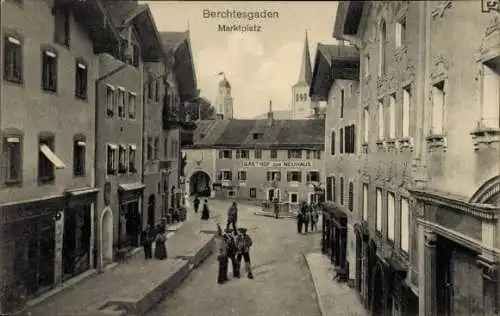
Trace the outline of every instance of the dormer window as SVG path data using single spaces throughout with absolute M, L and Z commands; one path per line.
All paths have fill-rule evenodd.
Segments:
M 263 136 L 263 134 L 261 133 L 253 133 L 253 139 L 256 140 L 261 139 Z

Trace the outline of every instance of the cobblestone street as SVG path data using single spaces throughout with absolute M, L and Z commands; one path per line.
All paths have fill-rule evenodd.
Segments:
M 146 315 L 151 316 L 162 316 L 166 315 L 191 316 L 202 315 L 206 316 L 241 315 L 260 315 L 264 316 L 273 315 L 294 315 L 315 316 L 320 314 L 313 283 L 304 258 L 303 253 L 319 248 L 320 235 L 316 233 L 307 235 L 297 235 L 295 221 L 288 219 L 277 220 L 267 217 L 253 215 L 259 207 L 240 204 L 238 224 L 247 228 L 254 242 L 252 249 L 252 263 L 255 279 L 251 280 L 246 278 L 232 279 L 224 285 L 216 284 L 217 270 L 216 256 L 212 255 L 209 259 L 193 272 L 187 280 L 169 297 L 164 300 Z M 218 208 L 227 209 L 228 203 L 212 201 L 212 208 Z M 220 219 L 222 223 L 225 219 L 222 215 Z

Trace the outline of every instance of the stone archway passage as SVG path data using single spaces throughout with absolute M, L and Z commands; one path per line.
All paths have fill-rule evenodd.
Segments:
M 113 214 L 111 209 L 107 208 L 103 212 L 101 223 L 101 246 L 103 265 L 113 262 Z
M 190 195 L 196 195 L 204 197 L 209 197 L 211 192 L 210 183 L 211 183 L 210 178 L 210 177 L 206 172 L 202 171 L 196 171 L 196 172 L 192 174 L 189 180 L 190 184 Z

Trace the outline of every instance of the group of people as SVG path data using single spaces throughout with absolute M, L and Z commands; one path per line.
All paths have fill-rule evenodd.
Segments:
M 156 259 L 163 260 L 167 258 L 167 252 L 165 243 L 167 239 L 165 226 L 158 224 L 156 227 L 156 229 L 152 227 L 152 225 L 148 224 L 145 230 L 141 234 L 141 239 L 142 245 L 144 249 L 145 259 L 151 259 L 153 256 L 152 250 L 153 246 L 153 242 L 155 243 L 154 252 L 154 256 Z
M 299 234 L 301 234 L 304 227 L 304 233 L 308 233 L 309 227 L 311 232 L 317 230 L 317 225 L 319 218 L 318 204 L 313 203 L 309 204 L 304 201 L 302 201 L 297 217 L 297 229 Z
M 245 264 L 245 270 L 249 279 L 253 279 L 253 274 L 251 268 L 250 249 L 253 244 L 251 237 L 247 233 L 247 229 L 242 227 L 236 228 L 238 210 L 236 201 L 229 208 L 227 214 L 227 224 L 224 233 L 219 223 L 217 223 L 218 234 L 217 235 L 217 248 L 218 254 L 217 259 L 219 264 L 219 268 L 217 280 L 217 284 L 222 284 L 228 281 L 228 271 L 229 261 L 231 261 L 233 277 L 240 278 L 240 269 L 242 258 Z

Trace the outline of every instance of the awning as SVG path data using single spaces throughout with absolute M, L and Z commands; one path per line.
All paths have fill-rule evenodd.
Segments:
M 136 145 L 132 144 L 130 145 L 129 146 L 131 150 L 136 150 Z
M 79 146 L 83 146 L 81 147 L 86 146 L 86 143 L 83 141 L 78 141 L 77 144 Z
M 115 89 L 112 85 L 108 84 L 106 84 L 106 87 L 114 91 Z
M 125 88 L 120 86 L 118 86 L 117 89 L 121 91 L 125 91 Z
M 116 149 L 119 147 L 117 145 L 113 144 L 108 144 L 108 147 L 112 149 Z
M 67 195 L 74 196 L 78 196 L 91 194 L 99 192 L 99 188 L 85 187 L 86 188 L 82 188 L 70 190 L 66 190 L 65 192 Z
M 129 191 L 140 190 L 144 188 L 145 186 L 144 184 L 137 182 L 136 183 L 122 184 L 119 185 L 119 190 L 124 191 Z
M 62 169 L 66 167 L 64 163 L 57 157 L 47 145 L 41 145 L 40 148 L 40 150 L 45 156 L 55 167 L 57 169 Z
M 6 139 L 7 143 L 20 143 L 20 138 L 18 137 L 9 137 Z

